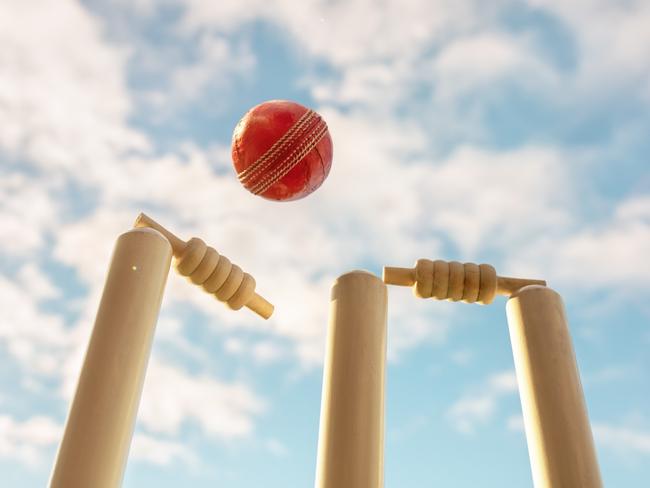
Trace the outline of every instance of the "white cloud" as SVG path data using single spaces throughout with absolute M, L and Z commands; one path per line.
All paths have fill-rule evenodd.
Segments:
M 529 0 L 530 4 L 555 16 L 568 27 L 575 40 L 580 58 L 576 68 L 576 74 L 568 79 L 572 86 L 567 86 L 568 90 L 562 92 L 568 97 L 589 97 L 594 100 L 610 98 L 612 93 L 643 94 L 650 85 L 650 67 L 646 61 L 650 56 L 650 32 L 647 28 L 650 18 L 650 6 L 645 0 L 634 0 L 623 2 L 600 0 L 584 0 L 568 2 L 560 0 Z
M 254 76 L 257 60 L 247 41 L 236 41 L 219 34 L 201 33 L 188 39 L 179 38 L 175 44 L 162 46 L 141 35 L 140 31 L 133 29 L 131 38 L 123 42 L 133 48 L 133 69 L 139 75 L 145 78 L 155 78 L 157 82 L 134 91 L 135 102 L 141 103 L 137 110 L 146 110 L 148 114 L 148 121 L 163 125 L 177 122 L 179 113 L 187 110 L 194 103 L 202 100 L 205 95 L 219 93 L 219 101 L 206 106 L 202 105 L 202 109 L 213 114 L 221 112 L 228 105 L 230 92 L 236 83 L 242 83 Z M 181 47 L 186 42 L 192 46 L 189 50 Z
M 650 456 L 650 431 L 612 425 L 605 423 L 594 423 L 592 427 L 596 443 L 600 446 L 617 452 L 624 455 L 636 454 L 637 455 Z
M 462 348 L 452 352 L 451 356 L 451 360 L 456 364 L 460 366 L 466 366 L 470 364 L 474 359 L 475 353 L 470 349 Z
M 447 415 L 455 429 L 462 433 L 467 434 L 473 433 L 477 425 L 484 424 L 491 419 L 495 415 L 499 402 L 503 396 L 508 395 L 517 391 L 517 383 L 514 371 L 505 371 L 503 372 L 494 374 L 488 377 L 485 382 L 480 388 L 476 388 L 464 395 L 448 409 Z
M 560 236 L 543 236 L 523 250 L 520 255 L 513 259 L 513 267 L 548 279 L 552 286 L 567 285 L 583 289 L 610 288 L 621 291 L 628 289 L 636 290 L 650 288 L 650 263 L 644 257 L 650 247 L 650 197 L 642 195 L 629 197 L 618 204 L 610 215 L 601 220 Z
M 233 354 L 239 354 L 244 351 L 245 346 L 243 341 L 239 339 L 234 337 L 229 337 L 224 342 L 224 348 L 228 353 Z
M 23 421 L 19 421 L 9 415 L 0 415 L 0 458 L 18 461 L 29 466 L 36 466 L 40 464 L 48 450 L 54 446 L 60 439 L 62 432 L 62 426 L 58 424 L 48 417 L 38 416 L 31 417 Z
M 238 355 L 247 355 L 246 359 L 252 358 L 256 364 L 267 365 L 278 362 L 291 356 L 286 347 L 274 340 L 262 340 L 255 342 L 248 342 L 236 337 L 229 337 L 224 342 L 224 348 L 229 354 Z
M 464 256 L 473 257 L 479 249 L 510 249 L 517 245 L 526 243 L 532 234 L 553 232 L 558 227 L 566 226 L 571 220 L 571 209 L 573 205 L 570 192 L 571 180 L 564 166 L 564 156 L 556 150 L 542 147 L 526 147 L 509 151 L 488 151 L 470 147 L 461 147 L 438 166 L 422 165 L 417 168 L 415 181 L 421 182 L 416 189 L 420 202 L 421 214 L 418 218 L 452 238 Z
M 37 300 L 45 300 L 59 297 L 62 291 L 54 285 L 50 279 L 45 273 L 43 269 L 41 269 L 32 262 L 29 262 L 21 267 L 18 272 L 17 279 L 20 284 L 23 288 L 28 289 L 30 294 Z
M 399 1 L 395 0 L 384 2 L 380 8 L 367 0 L 356 0 L 342 4 L 313 0 L 298 3 L 287 0 L 271 4 L 261 1 L 243 3 L 231 0 L 210 4 L 196 0 L 180 2 L 186 6 L 184 25 L 189 30 L 210 27 L 223 31 L 228 31 L 256 20 L 264 20 L 285 28 L 298 42 L 294 48 L 303 50 L 313 56 L 323 58 L 338 66 L 355 64 L 369 60 L 388 60 L 398 57 L 415 57 L 423 49 L 450 31 L 471 26 L 481 14 L 486 15 L 492 9 L 481 2 L 450 3 L 441 1 L 429 2 L 418 0 Z
M 69 332 L 65 328 L 63 321 L 59 316 L 42 312 L 37 305 L 37 297 L 29 294 L 30 287 L 23 287 L 12 281 L 0 276 L 0 344 L 4 346 L 9 354 L 19 363 L 24 370 L 34 374 L 51 376 L 55 375 L 68 349 L 71 339 Z
M 285 35 L 287 45 L 310 59 L 326 61 L 334 72 L 334 76 L 307 75 L 308 86 L 316 100 L 336 104 L 356 104 L 371 112 L 390 113 L 416 101 L 411 96 L 422 88 L 434 91 L 438 102 L 429 109 L 445 121 L 440 130 L 462 136 L 464 127 L 476 136 L 484 124 L 473 120 L 491 100 L 484 88 L 506 80 L 505 87 L 522 86 L 552 106 L 588 114 L 620 99 L 621 93 L 650 101 L 650 70 L 646 61 L 650 54 L 650 36 L 646 27 L 650 18 L 650 9 L 645 1 L 614 2 L 594 0 L 573 2 L 550 0 L 531 0 L 522 5 L 516 2 L 478 2 L 470 0 L 455 3 L 420 0 L 382 2 L 381 9 L 367 0 L 352 0 L 342 4 L 313 0 L 298 3 L 288 0 L 269 3 L 257 1 L 244 3 L 228 0 L 216 4 L 193 0 L 178 1 L 184 10 L 182 26 L 187 33 L 210 31 L 227 34 L 254 22 L 268 22 Z M 538 24 L 522 21 L 515 35 L 511 25 L 505 25 L 504 20 L 513 9 L 526 9 L 532 19 L 544 14 L 564 34 L 562 50 L 576 55 L 570 66 L 561 67 L 549 60 L 549 51 L 554 50 L 554 31 L 540 34 Z M 448 103 L 460 96 L 481 93 L 472 111 Z
M 283 349 L 278 343 L 270 341 L 262 341 L 255 344 L 252 348 L 253 357 L 260 363 L 272 363 L 285 356 Z
M 4 127 L 0 135 L 0 147 L 9 152 L 31 160 L 54 176 L 58 170 L 74 172 L 77 179 L 90 179 L 97 167 L 104 165 L 121 151 L 144 147 L 144 138 L 127 126 L 126 119 L 131 107 L 124 80 L 125 53 L 109 47 L 103 42 L 100 25 L 79 3 L 69 0 L 54 3 L 41 0 L 31 0 L 20 2 L 3 2 L 0 8 L 0 126 Z
M 490 376 L 488 382 L 489 390 L 500 393 L 509 393 L 517 391 L 517 381 L 516 376 L 513 371 L 506 371 Z
M 485 2 L 471 1 L 450 3 L 442 1 L 394 0 L 383 2 L 380 8 L 367 0 L 357 0 L 339 3 L 310 0 L 297 3 L 290 0 L 279 1 L 272 4 L 265 2 L 244 3 L 229 0 L 211 4 L 195 0 L 179 1 L 185 8 L 182 26 L 188 32 L 200 32 L 207 29 L 226 34 L 252 22 L 268 22 L 286 36 L 287 45 L 294 51 L 313 60 L 324 61 L 337 72 L 334 77 L 308 76 L 309 88 L 317 100 L 339 104 L 351 103 L 362 104 L 364 108 L 381 112 L 388 107 L 393 110 L 403 101 L 410 98 L 410 89 L 422 81 L 430 51 L 454 36 L 470 32 L 493 17 L 497 8 Z
M 417 415 L 406 419 L 405 423 L 397 426 L 388 426 L 387 439 L 389 443 L 400 443 L 407 442 L 414 436 L 420 434 L 423 430 L 431 425 L 431 418 L 425 415 Z
M 607 384 L 623 382 L 637 376 L 639 370 L 631 365 L 627 364 L 620 364 L 616 365 L 609 365 L 592 372 L 588 372 L 583 375 L 583 382 L 586 387 L 601 386 Z
M 470 37 L 456 39 L 445 45 L 433 63 L 434 80 L 436 85 L 435 94 L 436 100 L 448 103 L 459 97 L 503 81 L 547 89 L 555 88 L 556 75 L 550 67 L 542 62 L 536 55 L 533 47 L 528 45 L 527 39 L 506 36 L 499 33 L 479 33 Z
M 350 66 L 341 74 L 341 79 L 335 80 L 318 77 L 305 79 L 304 85 L 310 89 L 314 98 L 320 103 L 337 105 L 342 104 L 357 104 L 367 107 L 371 106 L 375 110 L 382 112 L 389 112 L 405 95 L 403 91 L 395 90 L 394 87 L 400 84 L 408 83 L 416 75 L 407 71 L 408 65 L 389 66 L 384 63 L 377 62 Z M 382 100 L 382 103 L 374 103 L 378 100 Z
M 507 428 L 512 431 L 519 432 L 524 432 L 525 429 L 523 417 L 520 413 L 519 415 L 513 415 L 507 418 Z
M 41 250 L 45 243 L 46 234 L 54 229 L 60 205 L 50 195 L 50 183 L 41 178 L 29 176 L 17 173 L 10 173 L 0 178 L 0 241 L 3 253 L 11 256 L 20 257 L 30 256 Z M 0 100 L 0 113 L 3 104 Z
M 404 288 L 389 287 L 388 314 L 388 333 L 387 356 L 390 361 L 399 362 L 400 358 L 410 349 L 419 345 L 440 346 L 446 339 L 454 311 L 443 303 L 432 300 L 424 300 L 414 297 L 412 290 Z
M 266 440 L 265 445 L 268 451 L 276 457 L 282 458 L 287 457 L 290 453 L 287 447 L 283 443 L 276 439 L 271 438 Z
M 248 74 L 255 64 L 255 58 L 248 46 L 240 46 L 233 48 L 226 38 L 215 36 L 205 35 L 199 40 L 197 61 L 191 64 L 173 69 L 171 79 L 171 87 L 174 98 L 186 103 L 195 99 L 203 92 L 207 85 L 223 80 L 225 76 L 224 72 L 232 76 L 233 74 L 242 75 Z
M 630 456 L 650 456 L 650 431 L 640 428 L 628 426 L 615 425 L 610 423 L 600 422 L 593 422 L 591 427 L 596 445 L 601 449 L 613 451 L 629 460 Z M 524 432 L 524 423 L 523 418 L 520 414 L 511 416 L 507 419 L 507 428 L 512 431 L 517 432 Z
M 462 398 L 452 405 L 449 414 L 452 419 L 455 428 L 462 433 L 473 433 L 474 429 L 476 423 L 483 423 L 493 415 L 496 407 L 494 396 L 481 395 L 483 396 L 471 396 Z
M 207 436 L 215 438 L 233 438 L 252 435 L 254 427 L 254 419 L 266 409 L 266 401 L 260 398 L 247 386 L 241 383 L 226 383 L 219 381 L 208 375 L 191 375 L 180 368 L 160 361 L 154 357 L 149 364 L 139 414 L 139 423 L 149 431 L 171 435 L 179 433 L 181 428 L 187 423 L 198 425 Z
M 603 450 L 608 450 L 616 453 L 628 459 L 632 456 L 650 456 L 650 431 L 640 425 L 646 423 L 642 417 L 635 416 L 631 416 L 632 422 L 628 422 L 623 425 L 619 425 L 608 422 L 592 422 L 591 427 L 596 445 Z M 509 430 L 520 432 L 524 432 L 524 423 L 522 415 L 518 414 L 509 417 L 507 421 L 507 426 Z
M 70 267 L 76 271 L 78 277 L 83 283 L 92 287 L 94 292 L 100 290 L 104 283 L 105 277 L 109 267 L 113 248 L 119 236 L 130 228 L 137 214 L 118 208 L 117 209 L 101 208 L 92 213 L 88 217 L 61 224 L 55 236 L 53 254 L 57 261 Z
M 178 352 L 196 361 L 200 364 L 209 364 L 209 354 L 201 345 L 189 340 L 185 333 L 184 326 L 184 322 L 177 317 L 170 315 L 167 307 L 161 309 L 160 315 L 156 327 L 156 331 L 155 340 L 159 343 L 164 344 L 172 348 L 176 352 Z
M 160 466 L 168 466 L 178 462 L 182 463 L 190 467 L 196 467 L 199 462 L 194 452 L 188 447 L 182 443 L 158 438 L 144 433 L 136 432 L 134 436 L 128 458 L 138 461 Z

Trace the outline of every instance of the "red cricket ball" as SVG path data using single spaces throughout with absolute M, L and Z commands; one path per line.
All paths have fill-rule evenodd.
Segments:
M 282 100 L 273 100 L 259 104 L 246 113 L 235 128 L 232 141 L 232 157 L 237 176 L 244 187 L 254 194 L 259 195 L 267 199 L 279 201 L 294 200 L 305 197 L 320 187 L 330 171 L 333 150 L 331 138 L 326 123 L 316 112 L 295 102 Z

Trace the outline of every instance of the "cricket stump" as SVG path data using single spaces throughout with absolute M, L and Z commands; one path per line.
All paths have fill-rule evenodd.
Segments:
M 50 488 L 115 488 L 121 485 L 131 441 L 155 327 L 172 258 L 172 247 L 166 238 L 156 230 L 138 227 L 119 236 L 115 248 L 92 334 L 51 477 Z
M 506 309 L 520 396 L 533 479 L 535 488 L 601 488 L 602 484 L 580 378 L 562 299 L 558 293 L 544 286 L 532 285 L 525 287 L 514 293 L 507 303 Z
M 384 432 L 384 399 L 387 317 L 387 290 L 381 279 L 365 271 L 353 271 L 339 277 L 332 288 L 326 357 L 324 371 L 316 479 L 315 488 L 381 488 L 383 484 Z

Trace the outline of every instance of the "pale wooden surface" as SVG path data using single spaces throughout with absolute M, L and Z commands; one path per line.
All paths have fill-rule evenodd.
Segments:
M 201 239 L 193 238 L 186 242 L 182 240 L 142 212 L 135 221 L 135 227 L 149 227 L 157 230 L 168 239 L 173 249 L 173 253 L 177 260 L 176 267 L 180 274 L 187 277 L 195 284 L 202 286 L 205 291 L 212 294 L 219 300 L 226 303 L 229 308 L 238 310 L 245 306 L 265 319 L 269 318 L 273 314 L 274 306 L 264 298 L 255 292 L 256 284 L 254 278 L 211 247 L 207 246 Z
M 120 486 L 128 454 L 155 327 L 171 262 L 172 250 L 167 239 L 153 229 L 133 229 L 118 238 L 81 373 L 51 477 L 50 486 L 54 488 L 112 488 Z
M 536 488 L 597 488 L 602 486 L 594 445 L 575 356 L 561 297 L 553 290 L 540 286 L 526 286 L 512 296 L 506 305 L 508 321 L 534 483 Z
M 509 296 L 524 286 L 533 284 L 546 285 L 546 281 L 505 277 L 498 277 L 495 270 L 491 265 L 485 264 L 478 265 L 473 263 L 448 262 L 440 260 L 433 261 L 426 259 L 419 259 L 414 268 L 384 267 L 383 274 L 383 279 L 386 284 L 402 286 L 413 286 L 414 294 L 421 298 L 432 298 L 456 301 L 462 300 L 468 303 L 490 304 L 497 294 Z
M 328 330 L 327 349 L 324 372 L 316 480 L 315 488 L 379 488 L 383 486 L 384 418 L 384 395 L 385 375 L 387 294 L 386 287 L 378 277 L 363 271 L 353 271 L 338 278 L 332 290 Z

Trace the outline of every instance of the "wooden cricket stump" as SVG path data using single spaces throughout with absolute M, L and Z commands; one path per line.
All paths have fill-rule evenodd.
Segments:
M 497 294 L 509 297 L 506 309 L 533 479 L 536 488 L 601 488 L 602 484 L 581 383 L 563 304 L 560 295 L 546 286 L 546 281 L 497 276 L 495 269 L 491 265 L 426 260 L 420 258 L 414 268 L 384 267 L 384 279 L 386 283 L 413 287 L 415 295 L 422 298 L 431 298 L 490 304 Z
M 271 317 L 273 306 L 255 292 L 255 279 L 195 237 L 186 243 L 141 213 L 134 228 L 118 237 L 92 333 L 50 480 L 51 488 L 114 488 L 121 485 L 138 409 L 156 323 L 172 258 L 176 255 L 178 271 L 233 309 L 248 307 L 264 318 Z
M 131 440 L 155 327 L 172 258 L 172 249 L 168 241 L 159 232 L 149 229 L 135 229 L 120 235 L 116 244 L 95 323 L 56 459 L 50 482 L 51 488 L 113 488 L 121 485 Z
M 384 420 L 384 391 L 385 379 L 387 295 L 386 287 L 378 277 L 364 271 L 355 271 L 339 276 L 333 287 L 331 295 L 326 358 L 324 369 L 316 480 L 315 488 L 379 488 L 383 486 Z
M 509 328 L 534 484 L 536 488 L 601 488 L 602 484 L 581 382 L 570 335 L 563 302 L 559 294 L 549 288 L 538 286 L 528 286 L 519 290 L 508 300 L 506 308 Z

